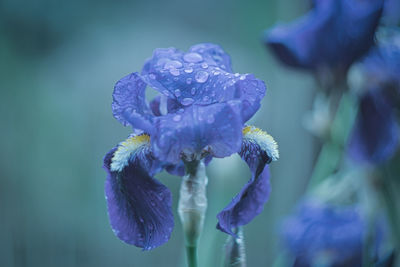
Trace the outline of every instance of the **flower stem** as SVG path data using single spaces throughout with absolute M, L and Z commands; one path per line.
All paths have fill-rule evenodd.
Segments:
M 324 179 L 326 178 L 334 172 L 338 166 L 345 146 L 354 123 L 358 110 L 358 106 L 353 96 L 347 91 L 342 94 L 342 96 L 333 122 L 331 126 L 329 139 L 323 146 L 319 155 L 308 186 L 308 190 L 312 189 Z
M 227 241 L 225 245 L 225 258 L 224 267 L 246 267 L 246 258 L 244 241 L 242 229 L 238 228 L 235 232 L 238 236 L 236 237 L 229 235 Z
M 185 162 L 186 174 L 183 178 L 180 191 L 180 197 L 178 207 L 178 211 L 183 228 L 185 240 L 188 263 L 188 267 L 197 267 L 197 248 L 198 240 L 202 231 L 204 222 L 205 214 L 207 206 L 206 187 L 208 180 L 205 170 L 205 166 L 203 162 L 194 160 L 195 161 Z
M 186 246 L 186 250 L 187 256 L 188 266 L 191 267 L 196 267 L 198 266 L 197 261 L 197 247 L 190 246 Z

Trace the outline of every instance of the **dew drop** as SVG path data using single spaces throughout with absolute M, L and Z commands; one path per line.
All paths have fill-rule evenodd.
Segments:
M 198 71 L 200 72 L 197 72 L 195 76 L 195 80 L 199 83 L 205 83 L 207 81 L 209 74 L 207 72 L 203 71 Z
M 202 68 L 207 69 L 208 68 L 208 64 L 205 62 L 201 64 L 201 66 Z
M 187 73 L 192 73 L 193 72 L 193 68 L 191 67 L 187 67 L 183 70 Z
M 212 124 L 215 120 L 214 116 L 211 114 L 207 117 L 207 123 Z
M 167 61 L 169 62 L 165 63 L 164 68 L 167 69 L 171 69 L 176 68 L 174 69 L 181 68 L 183 66 L 181 62 L 176 60 L 172 60 L 174 61 Z
M 194 99 L 190 98 L 184 98 L 181 102 L 182 105 L 186 106 L 191 105 L 194 101 Z
M 173 121 L 178 122 L 181 120 L 181 115 L 178 114 L 173 117 Z
M 214 71 L 213 75 L 214 74 L 216 76 L 217 76 L 221 73 L 218 71 Z
M 174 94 L 176 97 L 180 97 L 181 95 L 181 91 L 178 89 L 177 88 L 174 92 Z
M 235 73 L 234 75 L 235 77 L 239 77 L 241 75 L 239 73 Z
M 200 62 L 204 59 L 203 58 L 200 54 L 193 52 L 189 52 L 191 53 L 186 53 L 183 57 L 183 59 L 187 62 L 191 62 L 195 63 Z
M 166 96 L 170 96 L 170 92 L 167 90 L 163 90 L 162 93 Z
M 171 75 L 175 76 L 179 76 L 180 75 L 180 71 L 179 70 L 175 68 L 172 68 L 168 71 L 172 74 Z
M 187 78 L 186 81 L 187 84 L 191 84 L 192 82 L 192 78 Z
M 156 79 L 156 78 L 155 74 L 151 73 L 152 74 L 149 74 L 150 79 L 154 79 L 152 80 Z
M 191 94 L 194 95 L 195 95 L 196 91 L 196 89 L 194 86 L 191 90 Z
M 203 97 L 203 101 L 207 102 L 208 100 L 209 102 L 209 97 L 207 95 Z
M 240 78 L 240 80 L 245 80 L 246 79 L 246 75 L 241 75 Z

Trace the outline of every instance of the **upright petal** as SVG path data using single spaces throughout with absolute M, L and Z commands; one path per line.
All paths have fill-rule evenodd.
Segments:
M 153 116 L 151 111 L 146 102 L 145 95 L 146 83 L 141 78 L 138 73 L 135 72 L 124 77 L 116 83 L 114 88 L 112 108 L 114 117 L 118 120 L 125 126 L 130 125 L 134 128 L 143 130 L 147 132 L 151 133 L 152 129 L 151 120 Z
M 399 130 L 393 109 L 386 99 L 382 96 L 382 92 L 375 90 L 371 90 L 361 99 L 360 108 L 348 147 L 350 156 L 355 160 L 361 162 L 376 164 L 386 160 L 392 156 L 398 148 L 399 138 Z
M 232 72 L 231 61 L 230 56 L 218 45 L 210 43 L 201 43 L 203 44 L 198 44 L 193 46 L 189 49 L 189 53 L 197 53 L 201 55 L 206 63 L 216 66 L 228 72 Z
M 266 89 L 265 84 L 250 74 L 241 75 L 237 73 L 231 73 L 230 58 L 219 46 L 210 44 L 200 44 L 192 47 L 187 53 L 185 53 L 173 48 L 165 49 L 156 49 L 153 54 L 153 57 L 148 60 L 142 70 L 142 76 L 146 83 L 167 97 L 176 101 L 180 104 L 182 108 L 193 104 L 206 105 L 234 100 L 240 100 L 243 104 L 242 113 L 243 121 L 247 121 L 259 108 L 261 99 L 264 97 Z
M 196 105 L 188 107 L 175 114 L 170 114 L 155 118 L 155 134 L 152 138 L 152 146 L 154 154 L 161 160 L 172 163 L 178 163 L 184 153 L 187 157 L 201 155 L 204 151 L 215 157 L 225 157 L 237 152 L 240 148 L 242 123 L 240 113 L 240 102 L 234 101 L 227 103 L 220 103 L 204 106 L 200 106 Z
M 251 179 L 223 210 L 217 215 L 218 221 L 217 228 L 222 231 L 235 236 L 234 229 L 248 223 L 262 211 L 264 204 L 268 201 L 270 190 L 269 169 L 266 165 L 273 160 L 277 160 L 279 156 L 277 145 L 272 137 L 259 129 L 248 126 L 243 129 L 243 140 L 241 149 L 239 154 L 248 165 L 252 173 Z
M 174 224 L 173 216 L 171 208 L 171 193 L 166 187 L 152 177 L 154 173 L 161 169 L 161 163 L 154 159 L 150 151 L 149 140 L 149 135 L 145 135 L 134 136 L 121 143 L 107 154 L 104 159 L 104 167 L 108 174 L 105 184 L 105 192 L 108 208 L 108 213 L 111 225 L 115 234 L 123 241 L 141 248 L 145 250 L 149 250 L 161 245 L 169 240 Z

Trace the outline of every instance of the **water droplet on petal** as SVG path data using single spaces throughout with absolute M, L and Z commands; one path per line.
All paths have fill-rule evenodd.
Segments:
M 170 92 L 167 90 L 163 90 L 162 93 L 166 96 L 170 96 Z
M 178 69 L 176 68 L 181 68 L 183 65 L 180 61 L 174 60 L 170 61 L 168 61 L 164 66 L 165 69 L 171 69 L 173 68 Z
M 187 67 L 183 70 L 187 73 L 192 73 L 193 72 L 193 68 L 191 67 Z
M 178 89 L 177 88 L 174 92 L 174 95 L 177 97 L 181 96 L 181 91 Z
M 198 71 L 200 72 L 197 72 L 195 76 L 195 80 L 199 83 L 205 83 L 207 81 L 209 74 L 207 72 L 203 71 Z
M 201 66 L 202 68 L 207 69 L 208 68 L 208 64 L 205 62 L 201 64 Z
M 183 57 L 183 59 L 187 62 L 191 62 L 195 63 L 200 62 L 204 59 L 203 58 L 200 54 L 193 52 L 189 52 L 191 53 L 186 53 Z
M 186 106 L 191 105 L 194 101 L 194 99 L 190 98 L 184 98 L 181 102 L 182 105 Z
M 245 80 L 246 79 L 246 75 L 241 75 L 240 78 L 240 80 Z
M 157 79 L 156 78 L 155 74 L 151 73 L 150 75 L 149 73 L 149 78 L 155 80 L 153 79 Z
M 212 123 L 216 120 L 215 119 L 213 115 L 211 113 L 207 118 L 207 123 L 211 124 Z
M 186 81 L 187 84 L 191 84 L 192 82 L 192 78 L 187 78 Z
M 213 75 L 214 74 L 216 76 L 217 76 L 221 73 L 218 71 L 214 71 Z
M 196 89 L 194 86 L 191 90 L 191 94 L 194 95 L 196 93 Z
M 210 98 L 206 95 L 206 96 L 203 97 L 203 101 L 207 102 L 207 100 L 208 102 Z
M 181 115 L 178 114 L 173 117 L 173 121 L 178 122 L 181 120 Z
M 235 73 L 234 75 L 235 77 L 239 77 L 241 75 L 239 73 Z
M 179 76 L 180 75 L 180 71 L 179 70 L 175 68 L 172 68 L 168 71 L 172 74 L 171 75 L 175 76 Z

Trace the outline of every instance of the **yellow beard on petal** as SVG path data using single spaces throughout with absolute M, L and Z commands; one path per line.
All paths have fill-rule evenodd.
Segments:
M 270 135 L 266 132 L 258 128 L 251 126 L 247 126 L 242 129 L 243 138 L 258 145 L 262 150 L 266 151 L 268 155 L 272 160 L 272 161 L 276 161 L 279 157 L 279 152 L 277 143 L 271 135 Z
M 139 149 L 150 144 L 150 136 L 146 134 L 143 134 L 139 135 L 130 137 L 124 141 L 119 144 L 117 149 L 114 153 L 111 163 L 110 167 L 111 171 L 116 171 L 121 172 L 124 167 L 128 165 L 129 160 L 138 150 Z

